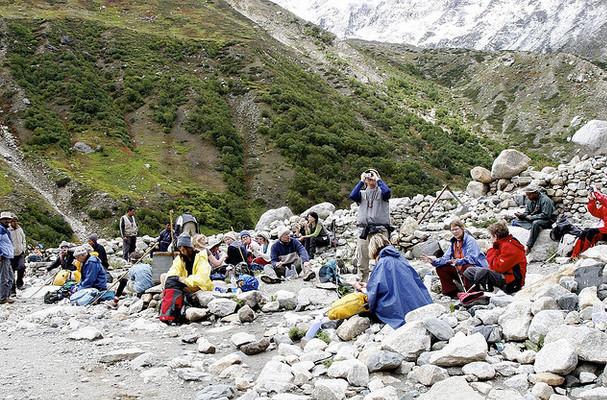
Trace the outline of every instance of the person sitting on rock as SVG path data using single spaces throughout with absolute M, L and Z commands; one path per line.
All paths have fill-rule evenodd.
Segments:
M 156 239 L 158 244 L 158 251 L 161 252 L 167 252 L 172 242 L 172 228 L 170 223 L 165 224 L 165 229 L 160 232 L 158 238 Z
M 327 232 L 323 225 L 319 222 L 319 218 L 316 212 L 312 211 L 307 215 L 307 219 L 304 225 L 304 234 L 299 239 L 304 245 L 311 259 L 313 259 L 315 255 L 317 247 L 327 246 L 331 243 Z
M 589 198 L 587 206 L 588 212 L 595 217 L 601 219 L 601 226 L 597 228 L 591 228 L 583 230 L 581 234 L 576 241 L 571 256 L 574 259 L 579 257 L 579 255 L 588 249 L 595 246 L 600 241 L 607 241 L 607 196 L 595 190 L 591 190 L 589 194 Z
M 109 263 L 107 253 L 104 246 L 98 243 L 98 234 L 91 234 L 88 238 L 88 244 L 92 247 L 93 255 L 97 256 L 101 262 L 102 265 L 106 272 L 107 280 L 109 283 L 113 282 L 113 278 L 109 272 Z
M 470 233 L 466 231 L 464 223 L 458 219 L 453 219 L 450 224 L 450 228 L 453 235 L 450 246 L 443 256 L 439 258 L 432 256 L 422 256 L 423 261 L 430 262 L 434 266 L 441 283 L 442 294 L 456 299 L 459 289 L 456 282 L 462 282 L 461 275 L 468 267 L 474 267 L 487 268 L 488 264 L 487 260 L 474 237 Z M 463 279 L 464 286 L 463 290 L 467 290 L 472 285 L 465 279 Z
M 257 242 L 252 240 L 250 232 L 244 230 L 239 233 L 241 243 L 245 247 L 246 251 L 247 263 L 249 266 L 253 260 L 254 255 L 257 251 L 259 246 Z
M 550 228 L 556 220 L 556 212 L 554 203 L 545 193 L 541 192 L 538 186 L 534 185 L 529 185 L 525 190 L 526 199 L 525 202 L 525 213 L 515 213 L 516 218 L 512 222 L 513 226 L 521 227 L 530 231 L 529 237 L 526 246 L 526 254 L 530 253 L 542 229 Z
M 145 291 L 154 286 L 153 282 L 151 265 L 140 262 L 143 255 L 141 252 L 136 250 L 135 252 L 131 253 L 130 260 L 133 265 L 129 268 L 128 275 L 120 280 L 120 282 L 116 292 L 116 298 L 120 297 L 126 289 L 126 292 L 134 295 L 141 296 Z
M 508 294 L 511 294 L 518 291 L 524 286 L 527 266 L 527 262 L 524 246 L 515 238 L 510 234 L 506 222 L 502 221 L 494 224 L 488 228 L 493 244 L 492 248 L 488 250 L 487 257 L 489 265 L 489 269 L 484 268 L 472 267 L 464 271 L 464 275 L 468 280 L 481 289 L 487 291 L 492 291 L 496 287 L 501 289 Z
M 405 317 L 408 312 L 432 303 L 430 294 L 417 273 L 408 262 L 391 244 L 387 237 L 383 235 L 374 235 L 369 242 L 369 258 L 377 261 L 370 275 L 368 282 L 355 283 L 354 287 L 359 290 L 365 289 L 368 297 L 369 310 L 372 316 L 396 329 L 405 324 Z
M 224 280 L 227 272 L 226 270 L 227 264 L 225 264 L 226 255 L 217 253 L 219 246 L 221 242 L 214 243 L 212 247 L 208 249 L 208 238 L 203 234 L 196 234 L 192 240 L 193 246 L 196 251 L 202 252 L 206 252 L 208 261 L 211 268 L 211 280 Z
M 210 278 L 211 269 L 208 260 L 208 256 L 206 251 L 198 252 L 193 248 L 191 237 L 186 233 L 179 236 L 177 242 L 177 246 L 179 254 L 174 260 L 171 267 L 166 275 L 165 286 L 171 285 L 191 293 L 201 290 L 206 291 L 212 291 L 214 286 Z
M 251 270 L 263 270 L 263 266 L 270 264 L 271 260 L 271 246 L 270 237 L 268 233 L 262 231 L 257 233 L 255 239 L 258 245 L 257 249 L 254 253 L 255 258 L 253 260 L 251 266 Z
M 65 241 L 61 241 L 59 248 L 59 253 L 56 259 L 46 268 L 49 272 L 54 269 L 59 267 L 66 270 L 74 271 L 77 269 L 73 264 L 74 258 L 73 251 L 69 251 L 70 247 L 69 243 Z
M 107 289 L 107 279 L 106 272 L 101 263 L 98 257 L 89 254 L 88 250 L 83 246 L 78 246 L 73 250 L 74 259 L 81 264 L 81 281 L 76 287 L 76 291 L 90 288 L 94 288 L 103 291 Z
M 301 271 L 302 278 L 307 281 L 313 279 L 316 275 L 311 269 L 309 263 L 309 255 L 300 241 L 292 238 L 290 229 L 286 227 L 279 231 L 278 240 L 271 246 L 271 264 L 264 266 L 264 275 L 260 277 L 262 281 L 269 284 L 278 283 L 283 279 L 296 276 Z
M 242 262 L 247 263 L 248 265 L 247 255 L 247 251 L 246 246 L 244 246 L 241 241 L 237 241 L 235 233 L 229 232 L 224 235 L 224 242 L 227 246 L 227 257 L 224 263 L 235 266 Z

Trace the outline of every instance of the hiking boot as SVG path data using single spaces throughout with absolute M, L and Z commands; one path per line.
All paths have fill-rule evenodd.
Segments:
M 16 301 L 15 300 L 9 297 L 1 300 L 0 299 L 0 304 L 12 304 Z
M 316 277 L 316 273 L 314 271 L 310 271 L 303 276 L 303 280 L 305 281 L 309 281 L 315 278 Z
M 274 278 L 267 275 L 264 275 L 259 278 L 265 283 L 268 284 L 276 284 L 281 282 L 281 279 L 279 278 Z

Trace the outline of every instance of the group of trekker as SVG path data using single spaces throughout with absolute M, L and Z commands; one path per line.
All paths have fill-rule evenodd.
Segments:
M 261 231 L 254 234 L 248 231 L 226 233 L 222 239 L 209 242 L 207 236 L 191 231 L 177 232 L 170 223 L 160 232 L 155 245 L 158 251 L 176 250 L 177 254 L 169 270 L 162 278 L 164 289 L 182 291 L 188 296 L 198 291 L 218 290 L 212 281 L 229 279 L 232 285 L 243 291 L 258 289 L 258 282 L 253 273 L 260 271 L 260 280 L 272 284 L 298 277 L 309 281 L 317 277 L 309 264 L 318 247 L 332 245 L 330 234 L 322 224 L 317 213 L 311 212 L 295 226 L 281 228 L 274 243 L 267 232 Z M 509 294 L 515 293 L 525 285 L 527 258 L 542 229 L 550 228 L 556 220 L 556 211 L 553 201 L 536 186 L 531 185 L 525 189 L 525 212 L 516 214 L 512 224 L 529 230 L 529 238 L 525 246 L 511 234 L 505 220 L 487 227 L 493 244 L 485 254 L 460 219 L 450 221 L 451 244 L 443 255 L 423 255 L 422 259 L 436 268 L 443 295 L 454 298 L 471 291 L 490 292 L 498 288 Z M 404 324 L 405 315 L 410 311 L 433 302 L 426 287 L 408 261 L 390 242 L 391 225 L 389 207 L 391 190 L 375 169 L 367 169 L 348 197 L 358 204 L 357 218 L 358 236 L 355 262 L 361 279 L 353 284 L 353 289 L 366 293 L 370 315 L 396 328 Z M 87 244 L 70 249 L 67 243 L 61 243 L 59 256 L 48 270 L 58 267 L 79 274 L 76 290 L 91 288 L 106 290 L 109 279 L 107 255 L 96 235 L 91 235 Z M 18 274 L 16 288 L 23 286 L 23 274 L 18 273 L 25 247 L 24 234 L 18 232 L 18 219 L 5 211 L 0 217 L 0 278 L 0 303 L 11 302 L 10 293 L 13 288 L 13 268 Z M 134 207 L 130 207 L 120 221 L 120 230 L 123 241 L 123 257 L 134 264 L 120 283 L 115 295 L 120 297 L 124 290 L 139 296 L 153 285 L 151 267 L 140 262 L 142 254 L 136 250 L 137 226 Z M 607 197 L 594 189 L 589 196 L 588 211 L 603 222 L 601 227 L 581 231 L 571 257 L 575 257 L 601 240 L 607 240 Z

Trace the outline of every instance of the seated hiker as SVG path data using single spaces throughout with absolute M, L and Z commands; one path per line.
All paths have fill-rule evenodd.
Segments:
M 279 283 L 282 279 L 296 276 L 301 271 L 302 278 L 307 281 L 313 279 L 316 275 L 311 269 L 309 263 L 309 256 L 300 241 L 292 238 L 290 229 L 286 227 L 279 232 L 278 240 L 271 246 L 271 264 L 264 266 L 264 275 L 260 278 L 266 283 Z
M 305 234 L 300 237 L 299 239 L 304 245 L 311 259 L 314 258 L 317 247 L 328 246 L 330 243 L 329 235 L 323 225 L 319 221 L 318 213 L 312 211 L 308 214 L 307 219 L 304 225 L 304 230 Z
M 81 270 L 81 275 L 82 275 L 80 283 L 76 287 L 76 292 L 83 289 L 94 288 L 100 290 L 106 290 L 107 286 L 107 280 L 106 273 L 98 257 L 90 254 L 84 246 L 79 246 L 74 249 L 73 255 L 76 261 L 82 265 Z
M 542 229 L 550 228 L 556 220 L 556 212 L 554 203 L 545 193 L 541 192 L 538 186 L 534 185 L 529 185 L 525 190 L 526 199 L 525 202 L 525 213 L 515 213 L 516 218 L 512 222 L 513 226 L 521 227 L 531 231 L 526 245 L 526 253 L 529 254 L 535 243 Z
M 133 265 L 129 269 L 127 277 L 121 279 L 116 292 L 116 298 L 120 297 L 126 289 L 126 292 L 132 294 L 139 296 L 153 286 L 152 269 L 150 265 L 145 263 L 140 262 L 143 255 L 141 252 L 136 250 L 136 251 L 130 254 L 130 261 Z
M 370 275 L 368 283 L 362 282 L 353 285 L 358 290 L 366 289 L 370 313 L 381 321 L 396 329 L 405 324 L 405 317 L 408 312 L 432 303 L 432 299 L 419 276 L 409 263 L 391 244 L 387 237 L 383 235 L 374 235 L 369 242 L 369 259 L 376 260 L 376 264 Z
M 212 280 L 224 280 L 227 272 L 226 267 L 228 266 L 224 262 L 227 256 L 222 254 L 221 255 L 217 254 L 218 249 L 221 242 L 213 243 L 213 247 L 208 248 L 208 240 L 205 234 L 196 234 L 192 240 L 193 248 L 197 251 L 207 253 L 207 258 L 211 269 L 211 273 L 210 275 Z M 215 249 L 215 255 L 211 249 Z
M 524 246 L 515 238 L 510 234 L 506 222 L 502 221 L 494 224 L 488 228 L 493 244 L 492 248 L 488 250 L 487 257 L 490 269 L 474 267 L 469 268 L 464 272 L 464 276 L 477 287 L 485 291 L 492 291 L 496 287 L 509 294 L 519 291 L 525 285 L 525 280 L 527 263 Z
M 242 245 L 246 248 L 247 252 L 245 256 L 247 257 L 247 264 L 250 265 L 253 260 L 255 252 L 257 251 L 259 246 L 257 242 L 252 240 L 251 234 L 248 231 L 244 230 L 239 234 Z
M 100 260 L 102 265 L 106 272 L 107 280 L 109 283 L 113 282 L 113 278 L 109 272 L 109 263 L 106 250 L 105 250 L 104 246 L 98 243 L 98 234 L 91 234 L 88 238 L 88 245 L 90 245 L 92 249 L 93 255 L 96 255 Z
M 248 265 L 247 254 L 247 250 L 243 243 L 237 240 L 235 234 L 231 232 L 224 234 L 224 242 L 227 246 L 227 257 L 224 263 L 235 266 L 242 262 L 247 263 Z
M 71 245 L 66 241 L 62 241 L 59 247 L 59 253 L 56 259 L 47 267 L 47 271 L 50 271 L 54 269 L 59 267 L 62 269 L 71 270 L 73 271 L 77 269 L 73 264 L 74 259 L 73 252 L 69 250 Z
M 461 274 L 469 267 L 476 267 L 487 268 L 488 264 L 485 256 L 482 252 L 476 240 L 470 233 L 466 231 L 464 223 L 460 219 L 455 219 L 450 222 L 450 227 L 453 237 L 449 248 L 442 257 L 438 258 L 431 256 L 422 256 L 423 261 L 430 262 L 434 266 L 441 283 L 442 294 L 456 299 L 459 289 L 456 282 L 462 282 L 462 278 Z M 465 292 L 471 285 L 464 277 L 463 282 Z
M 577 258 L 581 253 L 594 246 L 600 241 L 607 241 L 607 196 L 595 190 L 592 190 L 589 195 L 589 200 L 587 206 L 588 212 L 595 217 L 601 219 L 601 226 L 597 228 L 589 228 L 582 231 L 575 244 L 571 256 L 573 258 Z
M 192 245 L 192 240 L 188 234 L 181 234 L 177 240 L 177 246 L 179 254 L 174 260 L 172 265 L 166 275 L 165 287 L 170 284 L 178 286 L 189 293 L 197 292 L 198 290 L 209 291 L 213 290 L 213 284 L 210 278 L 210 273 L 211 269 L 208 260 L 208 256 L 206 251 L 199 252 L 194 249 Z
M 165 225 L 165 229 L 160 232 L 158 237 L 156 240 L 158 244 L 157 249 L 160 252 L 167 252 L 170 245 L 171 245 L 172 241 L 172 233 L 171 235 L 172 228 L 169 222 Z
M 254 270 L 263 270 L 263 267 L 271 262 L 271 245 L 269 233 L 261 231 L 256 235 L 255 239 L 258 245 L 256 250 L 254 252 L 254 259 L 252 260 L 251 269 Z

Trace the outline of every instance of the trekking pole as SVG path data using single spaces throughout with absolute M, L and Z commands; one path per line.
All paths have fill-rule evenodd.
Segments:
M 84 307 L 88 307 L 95 304 L 101 298 L 107 293 L 129 273 L 130 269 L 130 267 L 127 271 L 116 280 L 105 290 L 97 295 L 90 303 Z M 155 242 L 154 244 L 149 247 L 146 251 L 139 259 L 140 260 L 144 259 L 151 251 L 152 250 L 157 246 L 158 242 Z
M 170 224 L 170 228 L 171 244 L 175 243 L 174 242 L 173 222 L 173 215 L 174 211 L 172 208 L 169 212 Z
M 443 193 L 448 189 L 448 185 L 445 185 L 437 197 L 426 211 L 422 216 L 417 222 L 419 225 L 423 220 L 433 208 L 440 199 Z
M 33 293 L 29 296 L 28 295 L 27 299 L 31 299 L 32 298 L 45 287 L 51 284 L 54 280 L 56 276 L 56 274 L 55 274 L 48 280 L 49 281 L 45 283 Z

